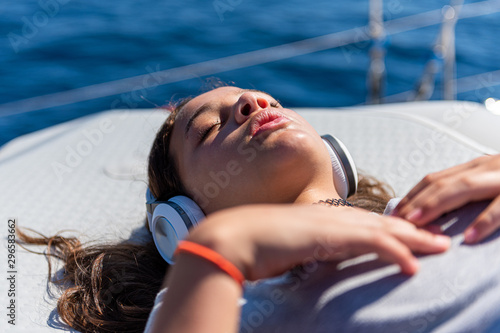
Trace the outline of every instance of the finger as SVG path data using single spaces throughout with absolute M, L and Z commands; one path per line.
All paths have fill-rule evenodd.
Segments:
M 471 244 L 476 243 L 484 239 L 489 236 L 493 233 L 500 228 L 500 197 L 497 197 L 473 222 L 464 232 L 464 239 L 465 243 Z
M 445 179 L 458 174 L 463 171 L 475 168 L 485 163 L 485 159 L 488 159 L 492 157 L 481 156 L 481 157 L 474 159 L 470 161 L 444 170 L 429 174 L 422 179 L 398 204 L 395 209 L 395 213 L 404 209 L 405 206 L 411 202 L 413 198 L 426 188 L 437 181 L 441 179 Z
M 398 216 L 404 218 L 418 226 L 422 226 L 432 221 L 446 212 L 452 210 L 454 206 L 460 206 L 470 200 L 471 193 L 465 182 L 453 181 L 453 179 L 443 179 L 434 183 L 418 194 L 404 207 L 398 212 Z
M 391 263 L 394 263 L 399 265 L 403 273 L 411 275 L 417 272 L 419 264 L 408 247 L 396 238 L 385 231 L 381 229 L 359 228 L 361 229 L 356 230 L 356 237 L 351 239 L 344 244 L 346 249 L 349 249 L 347 257 L 355 257 L 363 254 L 376 252 L 380 260 Z
M 433 183 L 437 180 L 445 178 L 456 174 L 465 170 L 469 169 L 478 165 L 478 161 L 474 160 L 461 164 L 436 172 L 427 175 L 415 186 L 414 186 L 398 204 L 396 208 L 399 209 L 401 208 L 421 191 L 425 188 Z
M 389 237 L 384 241 L 384 245 L 380 244 L 379 243 L 376 251 L 380 259 L 387 262 L 393 262 L 399 265 L 403 274 L 413 275 L 417 272 L 420 266 L 416 257 L 412 254 L 410 249 L 404 244 L 395 238 Z
M 407 245 L 413 252 L 428 253 L 434 253 L 446 251 L 450 244 L 450 237 L 441 234 L 440 226 L 431 226 L 434 228 L 428 228 L 437 230 L 435 233 L 424 229 L 418 228 L 413 224 L 400 218 L 392 217 L 387 217 L 384 219 L 390 222 L 385 225 L 387 228 L 387 232 L 394 236 Z
M 448 212 L 460 207 L 469 202 L 478 201 L 496 197 L 500 191 L 500 182 L 496 171 L 479 173 L 470 170 L 469 172 L 462 174 L 458 179 L 452 178 L 437 181 L 414 198 L 412 203 L 409 204 L 398 213 L 403 217 L 419 226 L 421 226 L 439 217 L 444 213 Z
M 401 268 L 404 274 L 414 274 L 418 268 L 415 257 L 410 253 L 413 251 L 423 253 L 437 253 L 442 252 L 449 248 L 450 242 L 449 236 L 435 235 L 427 231 L 418 229 L 410 223 L 398 218 L 385 217 L 381 219 L 378 228 L 365 228 L 362 230 L 367 230 L 371 237 L 367 243 L 372 247 L 371 251 L 377 252 L 381 259 L 390 262 L 396 262 Z M 362 250 L 363 246 L 357 245 L 351 248 Z
M 419 253 L 423 253 L 427 254 L 432 253 L 438 253 L 446 251 L 449 247 L 451 243 L 450 239 L 447 235 L 435 234 L 423 229 L 416 229 L 414 225 L 414 230 L 403 229 L 399 229 L 391 230 L 391 232 L 395 237 L 408 246 L 411 251 Z

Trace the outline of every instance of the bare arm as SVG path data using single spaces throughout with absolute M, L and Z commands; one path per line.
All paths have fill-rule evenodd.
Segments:
M 344 259 L 370 252 L 376 252 L 382 260 L 397 263 L 405 274 L 414 274 L 418 269 L 417 261 L 411 252 L 432 253 L 445 251 L 449 245 L 449 238 L 442 236 L 434 235 L 398 218 L 377 216 L 354 208 L 338 208 L 332 209 L 327 207 L 292 205 L 270 206 L 262 205 L 229 209 L 212 215 L 189 235 L 188 240 L 202 245 L 214 250 L 238 267 L 248 281 L 279 275 L 308 258 L 316 258 L 323 261 Z M 242 287 L 228 275 L 209 262 L 194 255 L 181 253 L 166 282 L 169 288 L 163 299 L 163 304 L 152 331 L 156 333 L 161 332 L 206 333 L 237 332 L 240 313 L 237 303 L 242 294 Z

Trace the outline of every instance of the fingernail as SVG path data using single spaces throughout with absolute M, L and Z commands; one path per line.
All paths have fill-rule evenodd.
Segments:
M 466 230 L 464 234 L 464 239 L 466 243 L 472 243 L 476 241 L 478 237 L 478 233 L 476 229 L 475 228 L 471 228 L 471 229 Z
M 436 244 L 444 246 L 449 246 L 451 241 L 450 238 L 450 237 L 443 235 L 434 235 L 435 239 L 434 240 Z
M 421 218 L 422 214 L 422 209 L 420 208 L 416 208 L 406 215 L 406 219 L 412 222 L 414 222 Z

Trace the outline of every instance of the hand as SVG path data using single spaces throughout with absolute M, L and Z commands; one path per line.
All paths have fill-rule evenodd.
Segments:
M 445 236 L 435 235 L 399 218 L 375 215 L 356 208 L 334 208 L 319 206 L 286 205 L 278 206 L 261 205 L 236 208 L 223 211 L 212 215 L 192 232 L 188 239 L 212 248 L 239 267 L 247 279 L 253 280 L 276 276 L 301 263 L 307 259 L 326 261 L 341 260 L 372 252 L 377 253 L 382 260 L 399 264 L 403 273 L 414 274 L 418 269 L 418 262 L 411 252 L 432 253 L 445 251 L 449 246 L 449 238 Z
M 276 276 L 307 260 L 314 259 L 323 261 L 343 259 L 375 251 L 382 260 L 399 264 L 404 273 L 413 274 L 418 270 L 418 263 L 412 252 L 432 253 L 445 251 L 450 245 L 449 237 L 434 234 L 417 228 L 412 224 L 399 218 L 374 215 L 355 208 L 291 205 L 256 205 L 223 210 L 208 216 L 206 220 L 191 232 L 187 239 L 213 249 L 239 268 L 248 280 L 253 280 Z M 237 332 L 240 312 L 237 302 L 242 293 L 242 288 L 233 278 L 205 259 L 193 255 L 180 253 L 164 284 L 169 288 L 155 316 L 151 332 Z
M 403 198 L 392 215 L 404 218 L 418 226 L 422 226 L 432 221 L 445 213 L 460 207 L 467 203 L 489 199 L 494 199 L 491 203 L 472 223 L 465 231 L 465 243 L 474 243 L 482 240 L 490 235 L 500 227 L 500 155 L 483 156 L 466 163 L 435 173 L 426 176 Z

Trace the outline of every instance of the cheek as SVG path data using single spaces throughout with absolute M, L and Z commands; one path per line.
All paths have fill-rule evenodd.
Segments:
M 216 181 L 218 183 L 226 184 L 226 174 L 231 178 L 231 184 L 236 181 L 244 170 L 248 169 L 248 159 L 256 154 L 254 147 L 250 152 L 248 147 L 244 144 L 246 139 L 244 131 L 244 128 L 234 128 L 226 127 L 209 142 L 205 145 L 194 151 L 185 162 L 186 169 L 184 175 L 186 189 L 202 189 L 207 183 Z
M 224 169 L 225 164 L 228 159 L 227 152 L 223 151 L 220 149 L 204 149 L 194 154 L 185 169 L 184 177 L 187 188 L 200 188 L 211 179 L 211 175 L 215 174 Z

